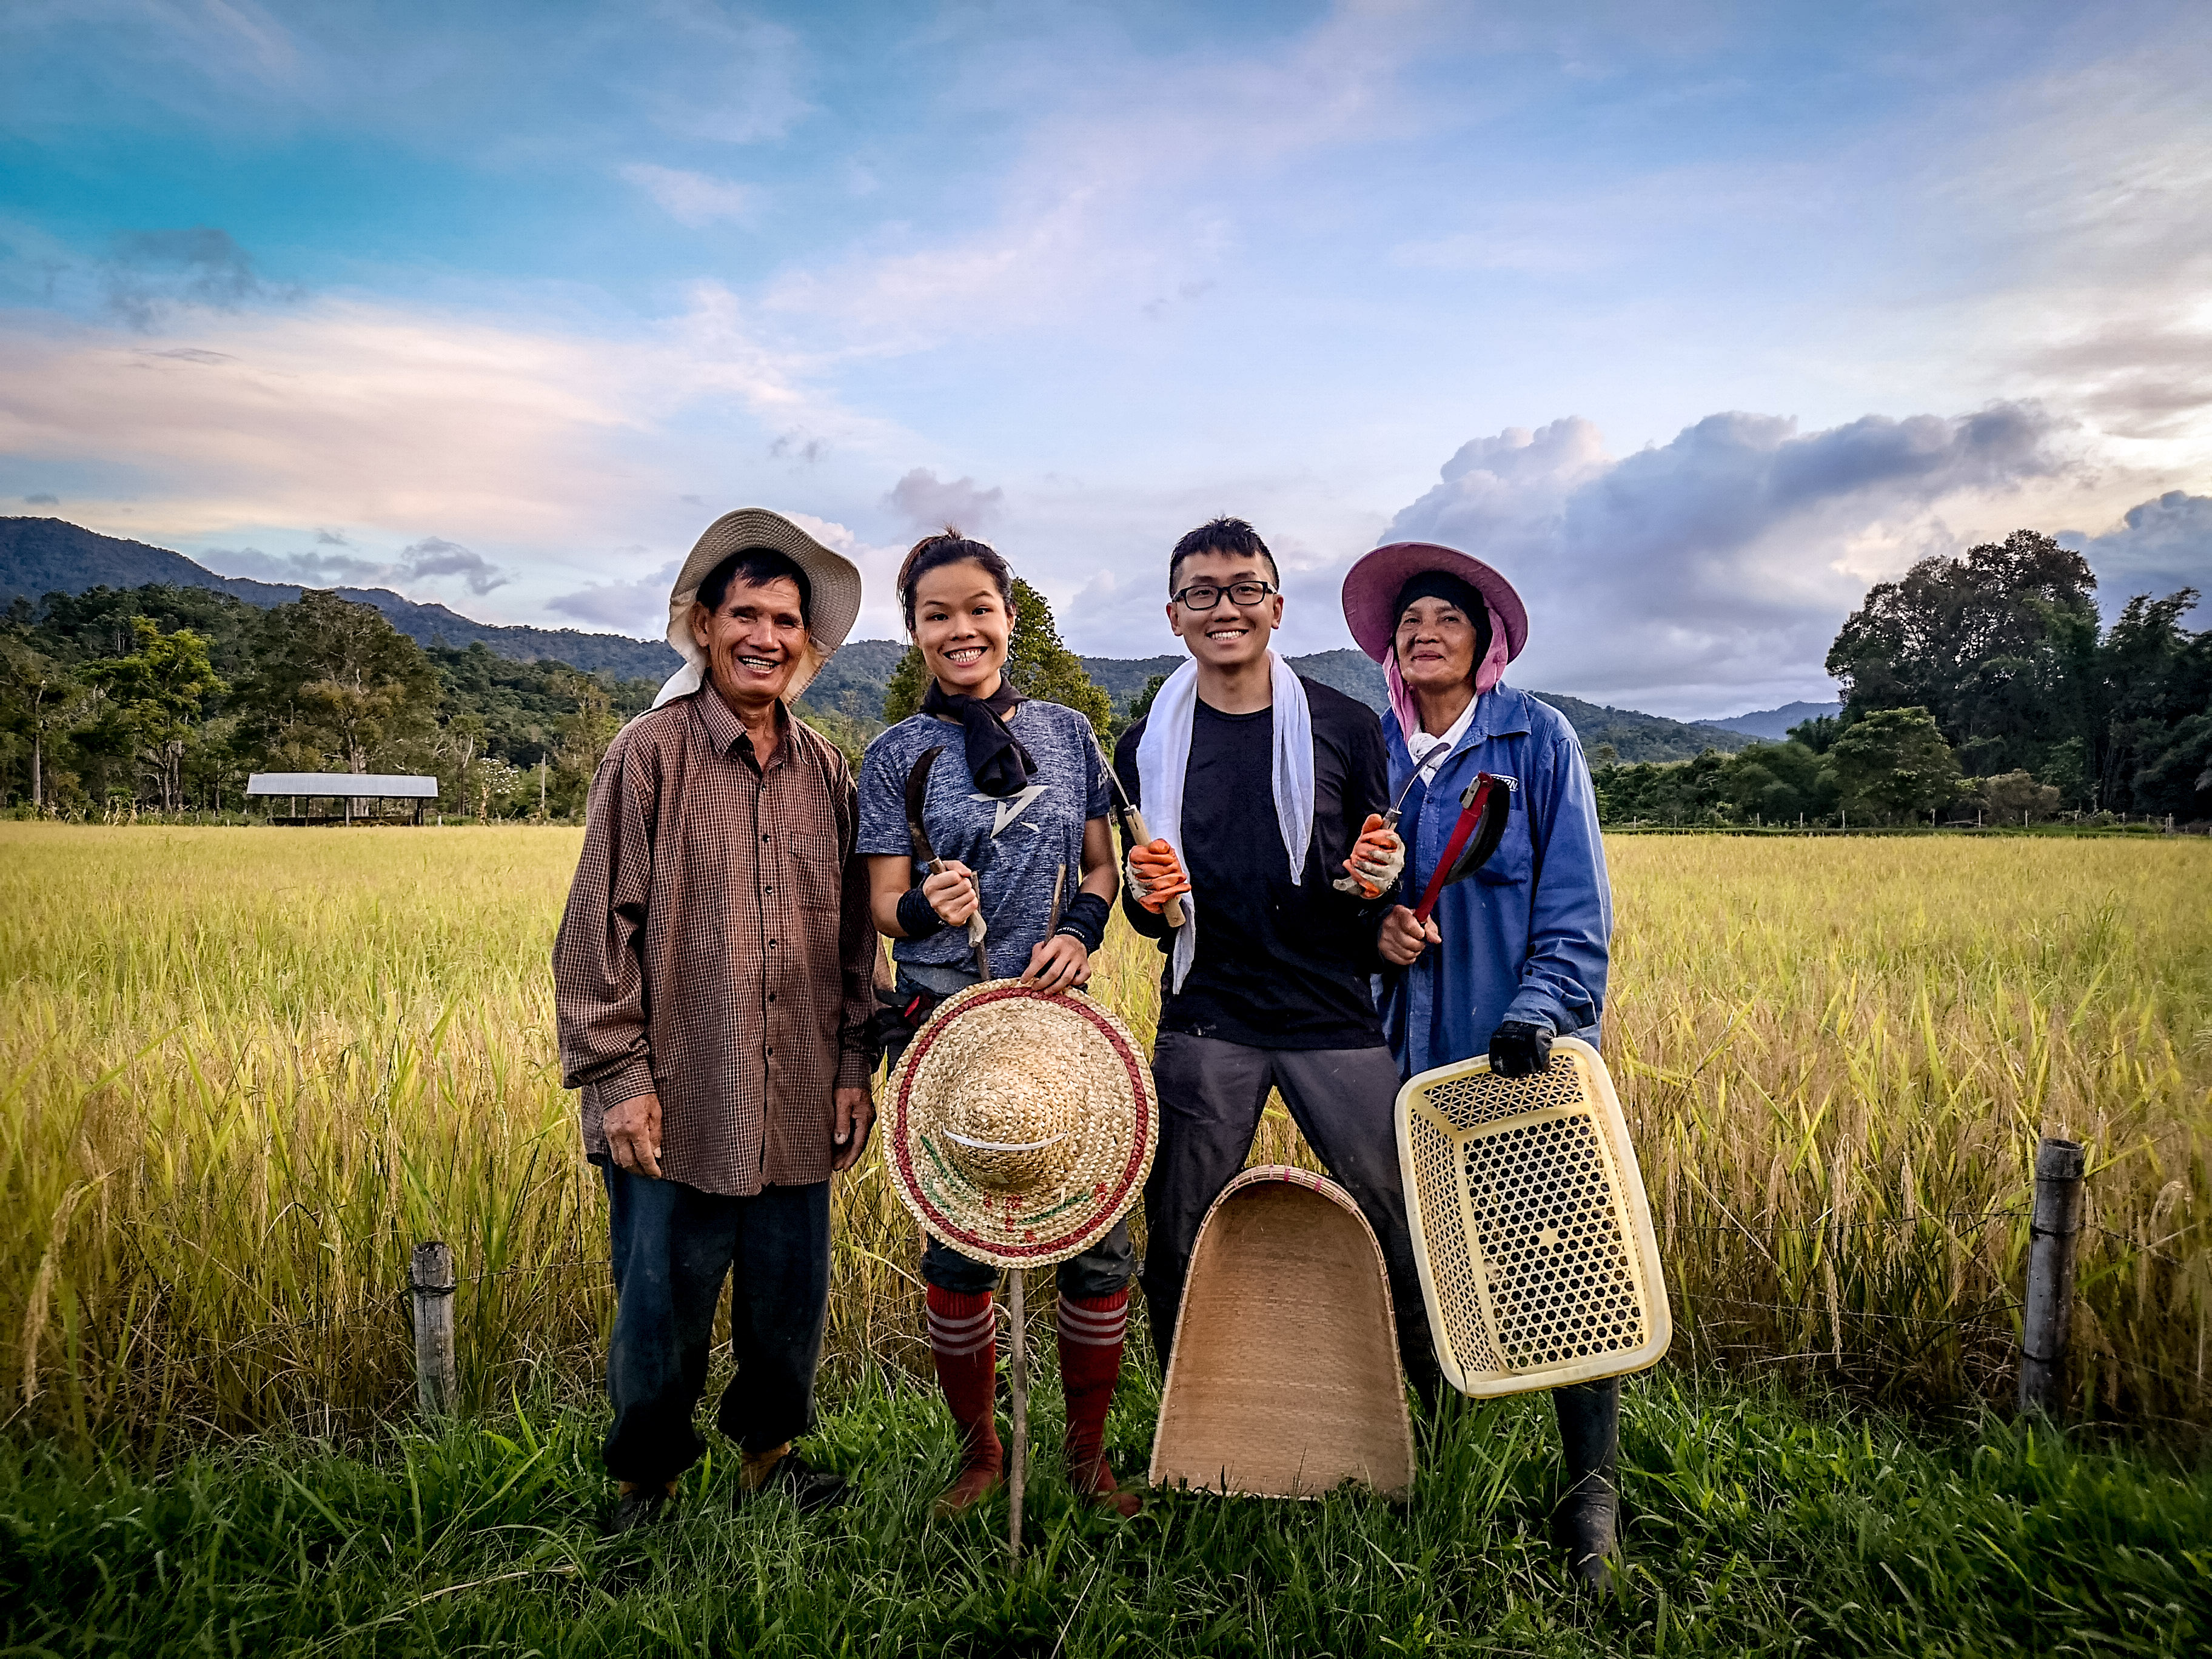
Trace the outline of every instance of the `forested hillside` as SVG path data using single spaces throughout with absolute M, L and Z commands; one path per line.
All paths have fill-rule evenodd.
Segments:
M 36 602 L 52 592 L 76 596 L 100 586 L 118 589 L 163 585 L 222 592 L 260 608 L 297 603 L 307 590 L 298 585 L 220 576 L 174 551 L 102 535 L 58 519 L 0 518 L 0 605 L 19 598 Z M 440 604 L 416 602 L 385 589 L 339 588 L 325 590 L 380 611 L 397 630 L 424 646 L 463 648 L 479 642 L 497 654 L 521 661 L 549 659 L 613 678 L 662 680 L 678 666 L 677 654 L 661 639 L 642 640 L 620 635 L 480 623 Z
M 1663 767 L 1614 764 L 1594 752 L 1601 805 L 1608 822 L 1654 823 L 1978 822 L 2026 824 L 2057 816 L 2098 822 L 2171 817 L 2178 825 L 2212 819 L 2212 633 L 2184 627 L 2199 597 L 2196 590 L 2130 597 L 2109 628 L 2100 623 L 2094 577 L 2083 558 L 2038 532 L 2023 530 L 1957 557 L 1924 559 L 1898 581 L 1876 585 L 1840 630 L 1826 662 L 1847 694 L 1841 713 L 1792 727 L 1790 741 Z
M 443 811 L 491 817 L 535 812 L 559 815 L 579 809 L 592 770 L 621 721 L 649 705 L 659 681 L 590 675 L 556 661 L 515 661 L 475 642 L 465 648 L 418 646 L 372 608 L 319 591 L 270 609 L 203 587 L 161 585 L 49 596 L 42 614 L 19 598 L 0 630 L 0 789 L 7 801 L 77 814 L 138 805 L 165 810 L 238 807 L 247 775 L 258 769 L 400 771 L 438 775 Z
M 591 769 L 620 722 L 646 707 L 676 658 L 665 643 L 558 630 L 494 628 L 391 595 L 299 590 L 215 577 L 181 556 L 47 520 L 0 520 L 0 550 L 17 594 L 0 630 L 0 801 L 77 812 L 235 804 L 252 769 L 391 769 L 437 774 L 447 811 L 504 816 L 580 809 Z M 1839 633 L 1826 663 L 1847 694 L 1841 713 L 1802 722 L 1780 744 L 1538 691 L 1571 721 L 1590 758 L 1603 816 L 1620 824 L 1864 823 L 2172 815 L 2181 823 L 2212 818 L 2212 634 L 2187 629 L 2197 592 L 2133 596 L 2106 628 L 2087 564 L 2042 534 L 2023 531 L 1874 587 Z M 1025 585 L 1013 670 L 1025 690 L 1084 708 L 1109 732 L 1127 722 L 1182 656 L 1079 659 L 1060 642 L 1048 603 Z M 848 642 L 807 692 L 805 712 L 850 753 L 919 699 L 918 661 L 901 642 Z M 1382 708 L 1381 672 L 1356 650 L 1291 658 L 1299 672 Z M 137 586 L 85 587 L 88 568 L 164 575 Z M 35 603 L 20 591 L 28 580 L 57 581 Z

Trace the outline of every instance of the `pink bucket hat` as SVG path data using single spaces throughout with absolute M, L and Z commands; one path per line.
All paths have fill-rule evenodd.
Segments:
M 1528 637 L 1526 607 L 1509 581 L 1492 567 L 1459 550 L 1436 544 L 1403 541 L 1378 547 L 1358 559 L 1348 572 L 1342 587 L 1342 607 L 1350 630 L 1362 651 L 1383 666 L 1392 706 L 1404 733 L 1417 730 L 1418 723 L 1392 647 L 1397 624 L 1396 599 L 1407 580 L 1425 571 L 1443 571 L 1468 582 L 1484 598 L 1490 612 L 1491 647 L 1475 671 L 1475 689 L 1480 695 L 1498 684 L 1506 664 L 1521 653 Z

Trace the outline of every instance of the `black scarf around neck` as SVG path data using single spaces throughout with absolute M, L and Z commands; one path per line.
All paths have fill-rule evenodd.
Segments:
M 993 799 L 1009 797 L 1027 786 L 1036 763 L 1005 723 L 1022 700 L 1001 678 L 999 690 L 987 700 L 966 695 L 948 695 L 933 677 L 921 702 L 921 713 L 957 720 L 963 728 L 965 759 L 977 787 Z

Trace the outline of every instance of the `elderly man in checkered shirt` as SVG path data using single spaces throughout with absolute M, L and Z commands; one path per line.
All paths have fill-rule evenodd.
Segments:
M 606 1182 L 617 1307 L 607 1368 L 613 1419 L 603 1455 L 621 1488 L 612 1525 L 623 1531 L 659 1517 L 705 1445 L 693 1426 L 723 1282 L 735 1273 L 731 1318 L 738 1372 L 720 1400 L 718 1426 L 739 1445 L 738 1497 L 781 1490 L 808 1510 L 841 1501 L 845 1483 L 791 1449 L 810 1428 L 828 1287 L 830 1177 L 857 1162 L 870 1132 L 875 940 L 864 860 L 856 859 L 857 793 L 844 757 L 787 707 L 854 624 L 861 586 L 857 569 L 778 514 L 746 508 L 715 521 L 688 558 L 671 596 L 669 640 L 686 659 L 653 708 L 617 735 L 591 785 L 585 842 L 555 947 L 556 1014 L 565 1084 L 580 1090 L 583 1145 Z

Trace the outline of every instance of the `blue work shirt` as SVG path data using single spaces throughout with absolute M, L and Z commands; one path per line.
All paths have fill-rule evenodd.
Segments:
M 1404 798 L 1399 830 L 1408 848 L 1400 902 L 1415 906 L 1460 815 L 1459 796 L 1480 770 L 1516 778 L 1505 832 L 1494 854 L 1472 877 L 1443 889 L 1432 916 L 1443 938 L 1407 969 L 1386 970 L 1379 981 L 1381 1010 L 1388 1041 L 1406 1077 L 1484 1054 L 1498 1024 L 1516 1019 L 1595 1042 L 1607 981 L 1613 910 L 1594 789 L 1578 740 L 1564 714 L 1501 684 L 1481 696 L 1466 733 L 1425 784 L 1415 784 Z M 1396 716 L 1382 718 L 1394 799 L 1415 769 Z

